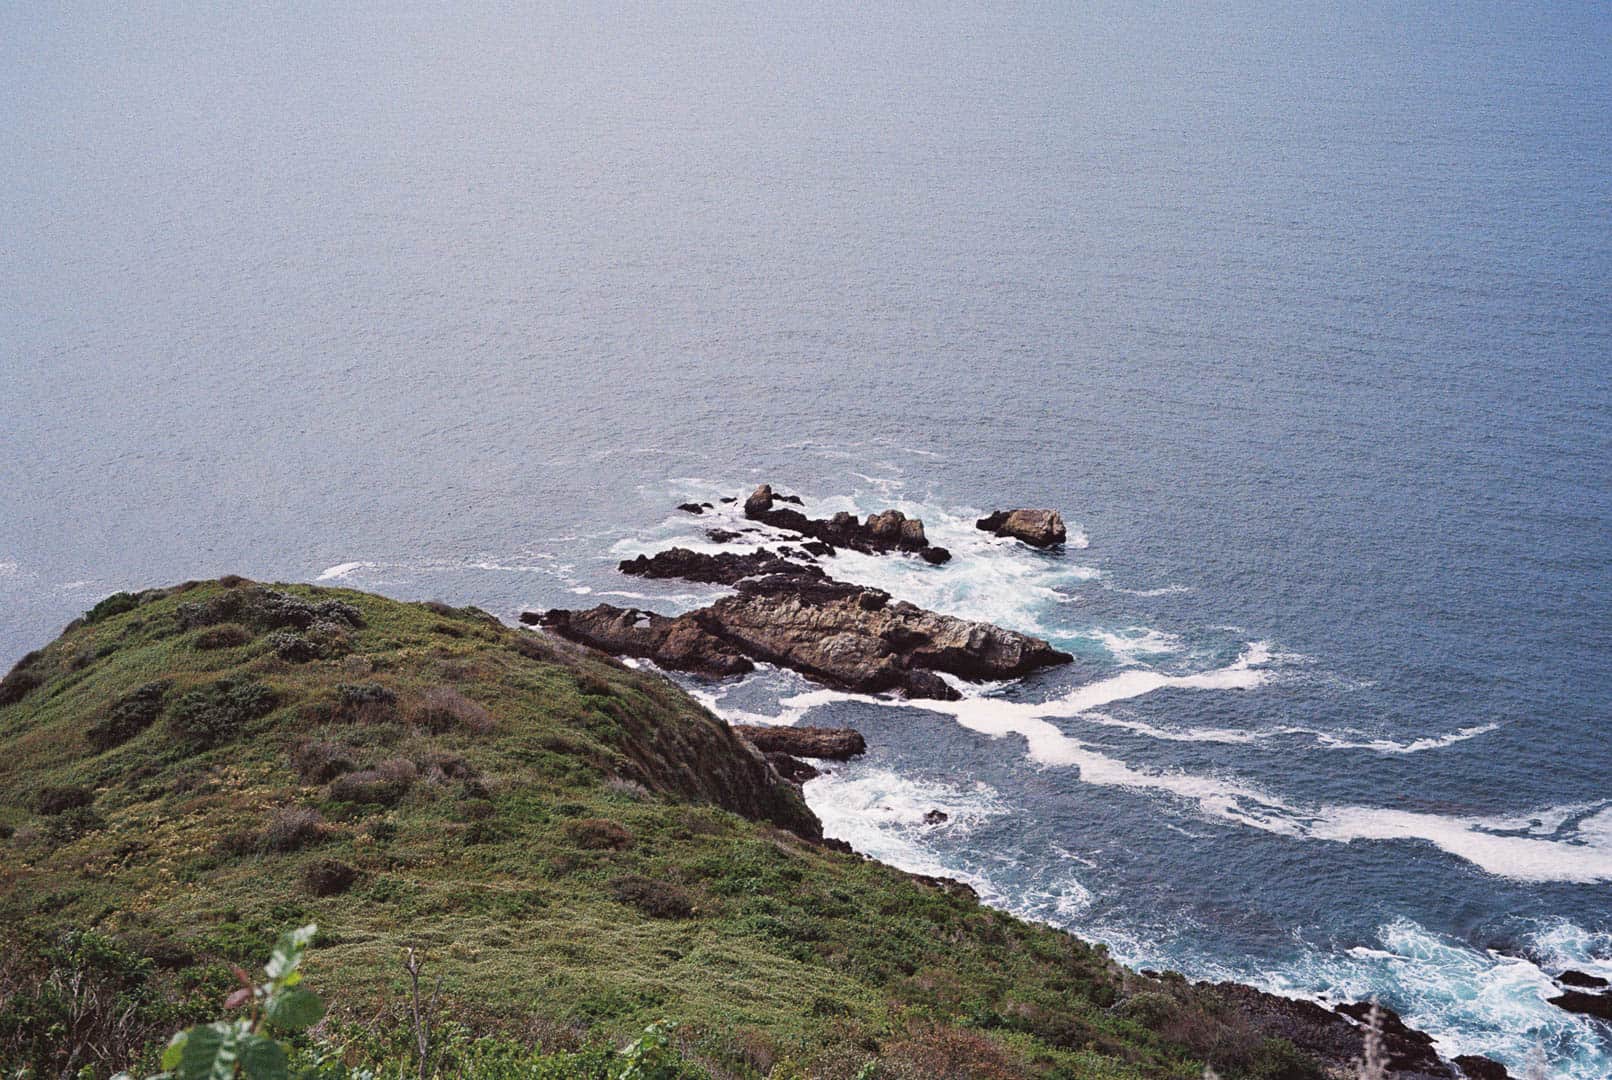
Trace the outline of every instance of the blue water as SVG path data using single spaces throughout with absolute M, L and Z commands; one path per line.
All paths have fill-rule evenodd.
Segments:
M 938 712 L 820 694 L 788 674 L 695 688 L 723 712 L 859 725 L 873 750 L 808 790 L 831 829 L 893 862 L 965 875 L 996 903 L 1107 941 L 1126 959 L 1310 993 L 1380 994 L 1455 1052 L 1489 1052 L 1519 1069 L 1538 1043 L 1566 1077 L 1612 1074 L 1609 1033 L 1544 1005 L 1545 973 L 1612 961 L 1612 59 L 1612 14 L 1593 5 L 1061 7 L 759 8 L 579 5 L 566 12 L 402 4 L 243 12 L 172 3 L 98 12 L 41 4 L 0 9 L 0 662 L 21 655 L 107 591 L 229 571 L 477 603 L 503 614 L 638 591 L 669 612 L 713 593 L 616 576 L 615 559 L 691 533 L 675 502 L 768 479 L 827 508 L 902 505 L 960 553 L 948 567 L 849 558 L 832 572 L 1055 639 L 1080 662 Z M 967 513 L 1000 505 L 1055 505 L 1088 543 L 1047 557 L 974 534 Z

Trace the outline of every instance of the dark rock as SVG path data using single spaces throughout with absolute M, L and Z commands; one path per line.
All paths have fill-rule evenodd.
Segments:
M 1612 1021 L 1612 994 L 1602 993 L 1591 993 L 1579 990 L 1568 990 L 1561 995 L 1547 999 L 1550 1003 L 1570 1012 L 1596 1017 L 1605 1020 Z
M 1460 1068 L 1467 1080 L 1510 1080 L 1510 1074 L 1504 1065 L 1492 1059 L 1477 1055 L 1459 1055 L 1452 1059 L 1454 1064 Z
M 914 698 L 954 699 L 959 695 L 937 672 L 973 680 L 997 680 L 1018 677 L 1045 666 L 1069 662 L 1073 658 L 1041 640 L 987 624 L 937 614 L 904 602 L 892 602 L 885 592 L 829 579 L 818 570 L 788 563 L 789 572 L 736 579 L 737 593 L 702 609 L 674 617 L 604 605 L 582 612 L 555 610 L 536 617 L 523 613 L 522 622 L 538 621 L 559 635 L 615 654 L 645 657 L 672 668 L 713 675 L 729 675 L 751 670 L 756 659 L 791 668 L 827 684 L 869 694 L 897 689 Z M 724 555 L 697 557 L 713 576 Z M 623 565 L 653 567 L 653 559 Z M 758 563 L 732 563 L 752 570 Z
M 822 577 L 824 571 L 812 564 L 792 561 L 782 556 L 764 551 L 743 554 L 728 552 L 709 554 L 678 547 L 649 556 L 641 556 L 620 562 L 618 568 L 622 573 L 654 579 L 680 579 L 706 583 L 732 585 L 745 578 L 773 574 L 797 574 L 815 577 Z
M 1002 536 L 1016 538 L 1032 546 L 1044 548 L 1063 543 L 1066 539 L 1066 528 L 1060 514 L 1054 510 L 1034 509 L 1019 509 L 1010 511 L 995 511 L 976 522 L 976 528 Z
M 723 504 L 731 504 L 737 502 L 736 497 L 723 497 L 718 500 Z
M 1558 976 L 1556 981 L 1564 986 L 1588 989 L 1606 989 L 1609 985 L 1609 981 L 1604 978 L 1573 969 L 1569 969 Z
M 925 814 L 923 820 L 925 824 L 934 825 L 944 823 L 949 820 L 949 815 L 943 811 L 936 809 L 932 809 Z
M 904 695 L 910 698 L 941 700 L 960 700 L 961 694 L 941 677 L 930 671 L 920 670 L 912 670 L 907 673 L 903 687 Z
M 822 543 L 870 554 L 904 551 L 925 554 L 930 562 L 945 562 L 951 556 L 942 548 L 932 548 L 927 542 L 922 521 L 908 518 L 900 511 L 893 509 L 870 515 L 864 523 L 848 512 L 838 512 L 828 519 L 812 519 L 799 511 L 775 506 L 777 502 L 790 501 L 798 504 L 800 500 L 777 496 L 768 485 L 761 485 L 745 501 L 745 517 L 785 530 L 796 532 Z
M 801 497 L 793 495 L 777 494 L 775 492 L 774 497 L 775 501 L 782 502 L 791 503 L 795 505 L 803 505 L 803 501 Z
M 1198 984 L 1198 989 L 1207 990 L 1266 1038 L 1284 1038 L 1302 1051 L 1313 1056 L 1338 1075 L 1353 1075 L 1362 1047 L 1362 1025 L 1370 1012 L 1370 1003 L 1348 1004 L 1331 1011 L 1316 1002 L 1280 997 L 1240 983 Z M 1381 1028 L 1390 1065 L 1389 1075 L 1397 1080 L 1454 1080 L 1456 1072 L 1433 1052 L 1431 1036 L 1407 1027 L 1393 1011 L 1384 1008 L 1380 1014 Z
M 994 680 L 1018 677 L 1045 666 L 1070 662 L 1073 658 L 1041 640 L 987 624 L 937 614 L 904 602 L 890 602 L 887 594 L 823 578 L 772 576 L 741 581 L 736 595 L 723 598 L 696 616 L 742 654 L 791 668 L 827 683 L 869 693 L 903 688 L 910 696 L 955 698 L 956 692 L 926 672 L 941 672 L 972 680 Z
M 866 749 L 865 739 L 860 733 L 848 728 L 836 728 L 754 725 L 732 725 L 734 733 L 766 754 L 783 754 L 795 756 L 843 761 L 864 753 Z
M 849 842 L 835 838 L 823 838 L 820 842 L 821 846 L 827 849 L 832 850 L 846 854 L 856 854 Z
M 520 621 L 539 624 L 560 636 L 612 654 L 648 658 L 665 667 L 713 676 L 729 676 L 753 671 L 755 664 L 689 616 L 669 617 L 650 612 L 602 604 L 592 609 L 580 612 L 557 609 L 540 614 L 523 612 Z
M 800 784 L 820 776 L 820 770 L 806 762 L 789 754 L 780 752 L 764 753 L 766 759 L 779 775 L 790 782 Z
M 829 557 L 835 554 L 836 550 L 832 545 L 822 541 L 808 541 L 802 545 L 802 550 L 811 555 L 819 557 Z
M 774 502 L 774 495 L 770 485 L 762 484 L 756 488 L 746 500 L 744 506 L 744 510 L 747 517 L 756 517 L 771 510 Z
M 739 532 L 717 528 L 706 530 L 706 537 L 715 543 L 727 543 L 739 539 L 741 535 Z
M 1409 1073 L 1430 1076 L 1453 1076 L 1452 1072 L 1439 1056 L 1430 1035 L 1407 1026 L 1394 1010 L 1369 1002 L 1338 1005 L 1334 1011 L 1353 1019 L 1362 1025 L 1369 1024 L 1372 1011 L 1376 1009 L 1379 1029 L 1391 1070 L 1397 1073 Z
M 705 509 L 701 504 L 689 502 L 678 505 L 678 509 L 685 512 L 696 515 L 702 515 Z
M 944 564 L 950 560 L 951 554 L 948 549 L 937 546 L 930 546 L 923 549 L 920 553 L 921 558 L 933 565 Z

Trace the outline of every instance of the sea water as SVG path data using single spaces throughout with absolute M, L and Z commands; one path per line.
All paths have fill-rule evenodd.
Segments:
M 1612 1074 L 1607 1030 L 1546 1005 L 1550 975 L 1570 966 L 1612 974 L 1612 100 L 1612 15 L 1598 5 L 1068 5 L 761 8 L 725 5 L 306 5 L 259 12 L 180 2 L 103 11 L 40 3 L 0 12 L 0 661 L 15 659 L 107 592 L 229 572 L 477 604 L 498 612 L 610 602 L 676 612 L 721 590 L 617 575 L 617 559 L 702 536 L 716 521 L 670 510 L 772 481 L 820 511 L 903 508 L 956 554 L 947 566 L 842 553 L 827 569 L 930 607 L 1048 637 L 1077 662 L 942 704 L 830 694 L 784 671 L 689 687 L 731 718 L 856 725 L 871 751 L 806 788 L 829 832 L 899 866 L 968 879 L 992 903 L 1108 943 L 1124 960 L 1335 1000 L 1377 994 L 1452 1053 L 1488 1052 L 1519 1070 L 1537 1047 L 1575 1079 Z M 1063 510 L 1071 543 L 1045 554 L 973 530 L 974 513 L 1022 504 Z

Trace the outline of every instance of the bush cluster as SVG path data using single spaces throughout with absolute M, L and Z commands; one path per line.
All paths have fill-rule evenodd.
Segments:
M 361 612 L 354 606 L 338 600 L 310 602 L 284 592 L 257 586 L 233 589 L 205 600 L 180 604 L 176 613 L 181 629 L 191 629 L 225 623 L 243 624 L 261 631 L 289 628 L 306 631 L 317 622 L 325 621 L 359 629 L 365 625 Z
M 57 815 L 66 811 L 89 806 L 94 800 L 94 793 L 86 787 L 79 785 L 65 785 L 61 786 L 48 786 L 41 789 L 35 800 L 35 807 L 38 813 L 45 815 Z
M 271 688 L 250 676 L 242 675 L 218 681 L 210 686 L 190 691 L 179 698 L 170 709 L 168 723 L 175 736 L 198 750 L 220 745 L 236 737 L 243 726 L 269 713 L 277 705 L 277 696 Z
M 103 752 L 127 741 L 150 727 L 160 715 L 165 696 L 171 685 L 170 680 L 159 680 L 146 684 L 117 700 L 102 718 L 86 728 L 85 735 L 92 747 Z
M 248 643 L 253 640 L 255 634 L 247 627 L 237 622 L 224 622 L 209 627 L 196 636 L 193 642 L 194 647 L 200 650 L 213 650 L 237 647 Z

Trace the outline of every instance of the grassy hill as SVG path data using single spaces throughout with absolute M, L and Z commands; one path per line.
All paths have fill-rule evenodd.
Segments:
M 981 906 L 968 894 L 820 844 L 817 819 L 752 749 L 670 682 L 545 636 L 507 627 L 482 612 L 305 586 L 264 586 L 232 578 L 108 598 L 0 682 L 0 923 L 9 939 L 0 968 L 0 1061 L 7 1075 L 32 1063 L 42 1076 L 87 1064 L 100 1076 L 182 1023 L 214 1015 L 231 982 L 225 963 L 260 964 L 279 930 L 317 920 L 323 933 L 307 964 L 308 982 L 333 1004 L 315 1043 L 346 1046 L 349 1062 L 409 1061 L 404 947 L 421 950 L 427 985 L 441 978 L 441 1023 L 432 1066 L 458 1076 L 490 1046 L 507 1056 L 618 1044 L 658 1020 L 673 1021 L 691 1075 L 751 1077 L 1199 1077 L 1207 1060 L 1225 1076 L 1316 1076 L 1287 1043 L 1265 1038 L 1218 998 L 1177 978 L 1149 979 L 1115 965 L 1102 948 Z M 74 974 L 128 1015 L 74 1020 Z

